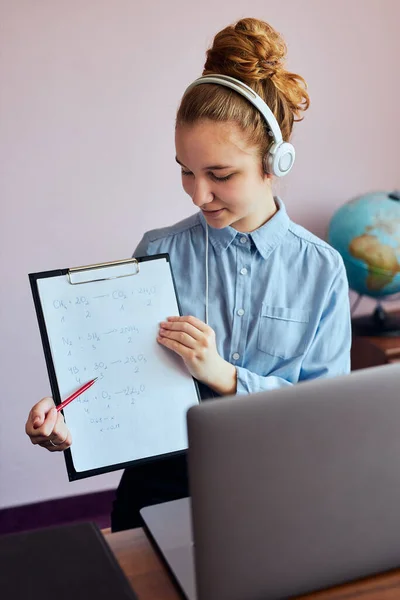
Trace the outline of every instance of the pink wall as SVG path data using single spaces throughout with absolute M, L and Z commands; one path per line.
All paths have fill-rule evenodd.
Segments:
M 243 16 L 263 17 L 285 34 L 290 54 L 289 66 L 308 79 L 312 106 L 304 122 L 297 127 L 294 137 L 298 158 L 294 172 L 277 186 L 293 218 L 322 236 L 333 211 L 349 198 L 370 190 L 400 188 L 398 103 L 400 95 L 398 71 L 400 3 L 396 0 L 287 0 L 283 3 L 270 0 L 205 0 L 196 4 L 181 0 L 142 2 L 127 0 L 0 0 L 0 110 L 1 278 L 0 311 L 1 317 L 0 508 L 115 486 L 120 473 L 68 484 L 63 458 L 31 446 L 24 433 L 24 423 L 31 404 L 50 391 L 27 276 L 28 272 L 128 257 L 145 229 L 173 222 L 194 212 L 190 202 L 180 188 L 179 169 L 174 161 L 173 131 L 175 110 L 185 86 L 201 72 L 205 49 L 218 29 Z

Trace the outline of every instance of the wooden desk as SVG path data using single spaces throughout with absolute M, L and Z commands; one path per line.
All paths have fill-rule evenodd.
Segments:
M 181 600 L 181 596 L 177 592 L 165 568 L 151 545 L 142 529 L 135 529 L 112 534 L 106 534 L 105 538 L 113 551 L 137 595 L 139 600 Z M 386 574 L 369 578 L 358 582 L 336 587 L 329 590 L 303 596 L 301 600 L 398 600 L 400 596 L 400 569 Z
M 394 336 L 390 337 L 382 336 L 361 336 L 353 335 L 351 354 L 351 368 L 353 370 L 397 362 L 400 362 L 400 336 Z M 394 313 L 400 315 L 400 310 Z

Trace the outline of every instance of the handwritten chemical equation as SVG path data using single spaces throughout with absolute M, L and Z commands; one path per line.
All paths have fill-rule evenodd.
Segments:
M 125 410 L 127 404 L 134 406 L 138 398 L 145 396 L 146 384 L 134 379 L 141 375 L 141 370 L 149 361 L 143 353 L 125 355 L 122 359 L 112 360 L 107 362 L 103 361 L 86 362 L 83 366 L 75 364 L 68 367 L 69 375 L 78 386 L 83 383 L 90 377 L 85 373 L 93 373 L 99 378 L 95 385 L 97 389 L 94 391 L 90 390 L 75 400 L 83 407 L 84 417 L 88 417 L 91 425 L 105 423 L 108 419 L 114 420 L 116 416 L 110 417 L 105 415 L 111 410 L 116 411 L 120 409 Z M 99 427 L 99 432 L 103 433 L 120 429 L 120 424 L 111 422 L 106 426 Z M 115 386 L 116 381 L 125 380 L 125 385 Z M 108 369 L 115 370 L 111 377 L 107 377 Z M 119 375 L 121 367 L 126 370 L 121 379 Z
M 62 299 L 58 298 L 54 299 L 52 303 L 55 310 L 67 311 L 75 306 L 87 307 L 99 300 L 106 298 L 111 299 L 114 301 L 123 302 L 129 300 L 130 296 L 134 297 L 141 296 L 146 296 L 145 306 L 152 306 L 151 297 L 157 295 L 157 290 L 156 286 L 151 286 L 149 287 L 140 287 L 133 291 L 125 291 L 122 289 L 116 289 L 108 294 L 97 295 L 92 297 L 83 296 L 76 296 L 72 299 Z M 85 310 L 85 318 L 91 317 L 90 310 Z
M 114 431 L 120 429 L 120 423 L 115 421 L 115 416 L 111 416 L 109 417 L 99 417 L 91 418 L 89 422 L 92 425 L 98 425 L 101 433 L 108 431 Z
M 92 365 L 92 370 L 107 370 L 108 367 L 112 365 L 132 364 L 136 364 L 140 363 L 145 364 L 147 363 L 147 359 L 144 354 L 139 354 L 135 356 L 131 355 L 130 356 L 126 356 L 124 360 L 119 359 L 114 361 L 111 361 L 108 365 L 102 361 L 98 362 L 94 362 Z M 82 367 L 74 365 L 68 368 L 71 375 L 76 375 L 82 372 Z M 86 366 L 83 368 L 84 372 L 87 368 Z M 137 370 L 133 372 L 138 372 Z M 136 368 L 139 369 L 139 367 Z
M 148 387 L 146 384 L 151 360 L 142 350 L 145 335 L 148 343 L 148 323 L 144 323 L 148 309 L 152 311 L 157 293 L 157 286 L 153 285 L 126 289 L 122 286 L 116 286 L 107 293 L 78 294 L 70 292 L 66 295 L 54 297 L 50 303 L 52 317 L 59 323 L 57 345 L 58 351 L 66 368 L 66 379 L 70 388 L 81 385 L 93 377 L 99 378 L 94 388 L 77 399 L 74 411 L 81 410 L 86 423 L 97 428 L 102 434 L 120 429 L 127 406 L 134 407 L 139 400 L 145 400 Z M 153 341 L 156 336 L 157 328 L 153 328 Z M 138 313 L 139 318 L 133 318 Z

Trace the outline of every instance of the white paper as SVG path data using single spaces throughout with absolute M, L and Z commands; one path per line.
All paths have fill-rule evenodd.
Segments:
M 76 471 L 80 472 L 180 450 L 187 448 L 186 410 L 198 401 L 195 385 L 181 358 L 156 342 L 160 322 L 179 313 L 169 264 L 164 257 L 139 263 L 139 274 L 120 278 L 74 285 L 69 282 L 67 275 L 38 279 L 37 283 L 58 384 L 62 400 L 93 378 L 99 378 L 89 390 L 73 401 L 64 410 L 65 419 L 72 436 L 71 454 Z M 111 266 L 108 270 L 111 278 L 116 268 Z

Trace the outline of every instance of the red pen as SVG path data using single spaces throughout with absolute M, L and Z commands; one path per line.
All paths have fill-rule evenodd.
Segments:
M 93 385 L 98 378 L 96 376 L 96 378 L 88 382 L 81 387 L 55 408 L 58 412 L 67 406 L 67 405 Z

